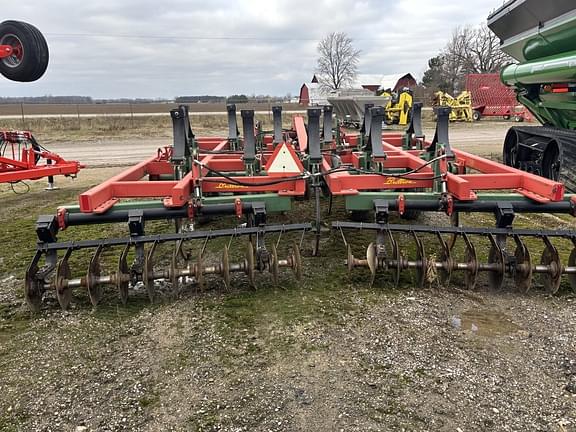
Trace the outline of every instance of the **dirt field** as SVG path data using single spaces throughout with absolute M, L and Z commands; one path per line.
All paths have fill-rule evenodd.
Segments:
M 33 182 L 28 193 L 17 196 L 5 185 L 0 188 L 0 244 L 0 431 L 541 431 L 576 432 L 576 299 L 565 280 L 558 296 L 544 295 L 539 281 L 529 294 L 516 293 L 509 283 L 501 293 L 489 290 L 483 279 L 474 293 L 460 291 L 461 278 L 455 276 L 449 288 L 434 285 L 417 291 L 410 271 L 402 275 L 401 288 L 392 290 L 389 276 L 379 277 L 372 288 L 368 287 L 368 272 L 346 273 L 344 247 L 339 236 L 323 237 L 320 258 L 310 258 L 310 242 L 304 242 L 304 277 L 301 283 L 283 271 L 279 288 L 272 285 L 270 276 L 258 275 L 258 290 L 249 288 L 244 277 L 235 277 L 229 292 L 217 278 L 211 279 L 208 290 L 200 291 L 192 284 L 177 294 L 159 284 L 160 298 L 151 306 L 142 287 L 131 288 L 129 306 L 122 307 L 113 288 L 108 287 L 102 307 L 92 310 L 85 292 L 75 292 L 71 311 L 61 313 L 54 298 L 48 298 L 40 315 L 31 317 L 22 299 L 23 274 L 35 248 L 34 222 L 40 213 L 53 213 L 57 205 L 74 202 L 78 193 L 121 170 L 121 164 L 137 162 L 170 141 L 170 127 L 149 128 L 135 136 L 133 128 L 100 130 L 97 140 L 89 140 L 85 130 L 71 131 L 78 139 L 62 140 L 69 133 L 63 130 L 37 137 L 63 156 L 82 160 L 93 168 L 83 170 L 77 180 L 56 179 L 61 190 L 45 193 L 43 181 Z M 498 154 L 508 122 L 482 122 L 452 127 L 451 140 L 456 147 L 484 154 Z M 66 230 L 61 239 L 126 235 L 123 225 Z M 518 216 L 520 224 L 538 227 L 574 226 L 571 219 L 543 215 L 532 219 Z M 371 238 L 364 232 L 350 238 L 355 254 L 361 255 Z M 207 261 L 219 259 L 224 242 L 211 241 Z M 77 277 L 85 273 L 88 257 L 79 256 L 73 272 Z M 298 205 L 298 218 L 311 218 L 312 210 L 307 203 Z M 491 223 L 476 217 L 464 216 L 465 224 Z M 559 245 L 564 262 L 572 247 L 568 244 Z M 165 223 L 151 225 L 151 230 L 171 230 Z M 346 217 L 337 209 L 326 221 Z M 278 250 L 282 256 L 289 250 L 285 241 Z M 419 222 L 430 221 L 424 214 Z

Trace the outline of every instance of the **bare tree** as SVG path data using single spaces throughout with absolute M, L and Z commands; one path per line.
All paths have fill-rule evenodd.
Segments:
M 429 61 L 430 70 L 425 73 L 425 78 L 436 77 L 435 87 L 446 86 L 451 93 L 463 89 L 466 74 L 473 73 L 490 73 L 497 72 L 504 66 L 513 60 L 499 49 L 499 39 L 484 25 L 476 27 L 455 27 L 450 40 L 443 49 L 438 57 L 430 60 L 439 60 L 433 64 L 437 68 L 433 71 Z
M 329 34 L 320 41 L 317 48 L 319 56 L 317 63 L 317 76 L 321 87 L 325 89 L 334 90 L 348 86 L 352 83 L 357 73 L 357 65 L 359 60 L 360 50 L 356 50 L 352 43 L 352 39 L 342 32 L 334 32 Z

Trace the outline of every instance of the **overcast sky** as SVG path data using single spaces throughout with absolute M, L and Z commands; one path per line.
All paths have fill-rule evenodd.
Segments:
M 288 93 L 296 96 L 302 83 L 311 79 L 316 63 L 316 45 L 324 35 L 333 31 L 344 31 L 354 39 L 354 45 L 362 51 L 359 68 L 360 73 L 381 74 L 410 72 L 419 77 L 426 68 L 427 59 L 435 55 L 448 39 L 454 26 L 483 23 L 490 11 L 502 4 L 502 0 L 234 0 L 173 0 L 169 2 L 154 0 L 27 0 L 3 2 L 1 18 L 26 21 L 38 27 L 46 36 L 50 49 L 50 63 L 46 75 L 34 83 L 16 83 L 0 78 L 0 96 L 84 95 L 102 98 L 135 97 L 168 97 L 205 94 L 226 95 L 235 93 L 284 95 Z

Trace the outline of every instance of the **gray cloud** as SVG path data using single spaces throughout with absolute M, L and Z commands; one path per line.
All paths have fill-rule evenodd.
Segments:
M 184 94 L 222 94 L 240 93 L 275 94 L 297 93 L 301 83 L 310 79 L 316 63 L 316 45 L 323 35 L 332 31 L 344 31 L 354 38 L 356 46 L 362 50 L 360 69 L 361 73 L 380 73 L 411 72 L 419 76 L 425 70 L 427 60 L 443 46 L 455 26 L 483 22 L 490 11 L 501 4 L 503 0 L 474 0 L 448 3 L 444 0 L 317 0 L 251 0 L 247 1 L 217 0 L 177 0 L 162 3 L 152 0 L 100 0 L 96 2 L 26 0 L 1 6 L 3 19 L 25 20 L 35 25 L 46 35 L 51 51 L 51 60 L 47 74 L 38 82 L 26 84 L 0 80 L 0 95 L 7 96 L 52 94 L 57 95 L 74 94 L 101 97 L 171 97 Z

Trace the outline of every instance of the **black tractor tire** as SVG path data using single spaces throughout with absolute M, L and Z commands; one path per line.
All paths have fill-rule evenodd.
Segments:
M 480 121 L 482 117 L 482 115 L 480 111 L 476 110 L 474 110 L 472 114 L 472 119 L 475 121 Z
M 510 120 L 511 116 L 508 114 L 503 116 L 503 120 L 508 120 L 506 121 Z
M 47 43 L 44 37 L 37 28 L 27 23 L 16 21 L 5 21 L 0 24 L 0 45 L 11 45 L 14 49 L 13 55 L 0 60 L 0 74 L 13 81 L 26 82 L 36 81 L 44 74 L 47 68 L 49 60 L 49 52 Z
M 521 115 L 517 115 L 515 116 L 514 117 L 514 121 L 520 123 L 518 122 L 522 122 L 524 121 L 524 117 Z

